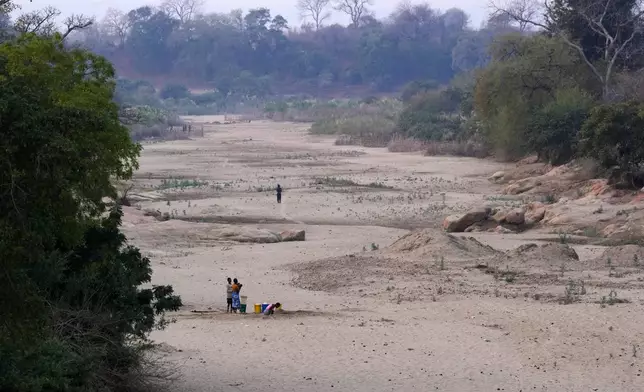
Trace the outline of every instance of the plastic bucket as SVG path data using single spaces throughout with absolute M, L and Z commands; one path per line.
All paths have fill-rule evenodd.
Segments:
M 262 313 L 262 305 L 260 304 L 254 304 L 254 311 L 257 315 L 258 314 Z
M 240 296 L 240 304 L 245 305 L 247 304 L 247 298 L 249 297 L 245 296 Z
M 268 303 L 263 303 L 261 306 L 261 312 L 263 313 L 269 305 Z
M 242 303 L 241 305 L 240 303 L 240 312 L 242 313 L 246 313 L 246 311 L 247 305 Z

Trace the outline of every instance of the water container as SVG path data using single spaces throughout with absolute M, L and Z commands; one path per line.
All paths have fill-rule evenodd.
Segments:
M 268 303 L 263 303 L 261 306 L 261 312 L 263 313 L 269 305 Z
M 247 304 L 247 298 L 249 297 L 245 296 L 240 296 L 240 304 L 245 305 Z
M 262 313 L 262 305 L 260 304 L 254 304 L 254 311 L 257 315 L 258 314 Z

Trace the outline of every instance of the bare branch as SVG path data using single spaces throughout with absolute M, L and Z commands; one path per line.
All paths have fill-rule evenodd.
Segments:
M 334 8 L 338 11 L 342 12 L 348 15 L 351 19 L 353 27 L 358 27 L 361 20 L 363 16 L 367 15 L 369 11 L 366 6 L 373 5 L 373 0 L 335 0 L 335 4 Z
M 323 22 L 331 16 L 331 14 L 327 9 L 329 5 L 331 0 L 298 0 L 297 7 L 300 12 L 301 17 L 304 19 L 310 18 L 313 22 L 317 31 L 321 27 Z
M 204 4 L 204 0 L 165 0 L 161 6 L 165 13 L 172 17 L 176 18 L 183 24 L 188 22 L 192 20 L 196 14 L 200 12 L 201 9 Z
M 569 10 L 583 19 L 588 28 L 603 38 L 604 44 L 602 58 L 604 65 L 602 69 L 598 68 L 587 55 L 581 45 L 573 41 L 568 32 L 563 26 L 559 26 L 554 23 L 547 25 L 530 18 L 518 11 L 522 8 L 514 6 L 517 2 L 524 3 L 531 0 L 511 0 L 504 6 L 498 6 L 493 3 L 491 5 L 495 12 L 507 15 L 519 23 L 526 23 L 543 29 L 561 38 L 565 43 L 578 52 L 581 58 L 601 83 L 604 97 L 607 98 L 615 64 L 620 57 L 627 55 L 625 51 L 636 37 L 641 33 L 642 18 L 644 14 L 644 10 L 637 9 L 628 16 L 617 16 L 607 21 L 607 16 L 613 0 L 595 0 L 584 8 L 578 6 Z M 555 12 L 549 0 L 543 0 L 543 7 L 545 11 L 546 18 L 551 21 L 555 21 Z M 621 28 L 627 26 L 633 28 L 627 38 L 620 40 Z M 614 33 L 610 32 L 609 24 L 618 27 Z
M 123 46 L 127 37 L 130 28 L 132 24 L 130 18 L 128 18 L 126 14 L 119 10 L 110 7 L 107 11 L 103 19 L 101 24 L 107 29 L 108 34 L 118 38 L 119 46 Z
M 17 18 L 14 24 L 14 29 L 19 33 L 33 33 L 46 35 L 50 35 L 56 32 L 56 24 L 55 20 L 61 13 L 58 9 L 48 6 L 43 9 L 23 14 Z
M 81 14 L 76 15 L 72 15 L 66 18 L 64 22 L 65 28 L 66 26 L 66 31 L 62 35 L 63 40 L 71 33 L 76 30 L 84 29 L 90 26 L 94 23 L 94 19 L 92 17 L 88 17 Z

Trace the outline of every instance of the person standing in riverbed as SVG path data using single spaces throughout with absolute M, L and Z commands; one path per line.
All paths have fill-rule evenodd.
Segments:
M 232 280 L 231 278 L 227 278 L 226 290 L 227 298 L 227 305 L 226 312 L 232 312 L 232 291 L 233 293 L 232 286 Z
M 281 203 L 282 193 L 282 189 L 280 185 L 281 184 L 278 184 L 276 189 L 277 199 L 277 203 L 279 204 Z
M 232 290 L 232 312 L 236 313 L 240 308 L 241 307 L 240 298 L 240 291 L 242 287 L 242 285 L 236 278 L 233 279 Z

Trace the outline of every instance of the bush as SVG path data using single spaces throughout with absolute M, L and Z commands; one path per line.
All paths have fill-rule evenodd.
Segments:
M 456 156 L 467 157 L 484 158 L 490 155 L 486 146 L 482 144 L 474 142 L 459 142 L 455 141 L 449 142 L 433 141 L 427 143 L 425 155 L 430 156 Z
M 397 136 L 392 139 L 387 145 L 388 151 L 393 152 L 413 152 L 422 151 L 427 148 L 427 142 L 413 138 L 408 138 Z
M 554 101 L 548 103 L 533 114 L 529 123 L 526 137 L 528 148 L 536 152 L 540 159 L 547 160 L 550 164 L 558 165 L 568 162 L 576 152 L 577 135 L 587 117 L 593 102 L 592 97 L 578 89 L 557 91 Z
M 601 105 L 592 109 L 588 118 L 583 125 L 579 136 L 580 142 L 580 153 L 584 156 L 597 159 L 603 168 L 611 168 L 617 165 L 623 172 L 635 172 L 644 161 L 644 109 L 644 105 L 634 101 Z
M 428 91 L 437 89 L 439 86 L 437 82 L 432 80 L 427 80 L 425 81 L 413 81 L 406 84 L 403 88 L 401 94 L 401 99 L 403 102 L 407 102 L 417 95 L 422 94 Z
M 177 84 L 171 84 L 165 86 L 160 92 L 160 99 L 172 99 L 179 100 L 177 99 L 187 98 L 191 96 L 189 89 L 185 86 Z
M 460 101 L 448 90 L 439 91 L 433 90 L 418 95 L 413 98 L 402 112 L 399 117 L 397 126 L 400 133 L 406 136 L 426 140 L 448 140 L 457 138 L 461 130 L 462 119 L 458 113 L 460 104 Z

